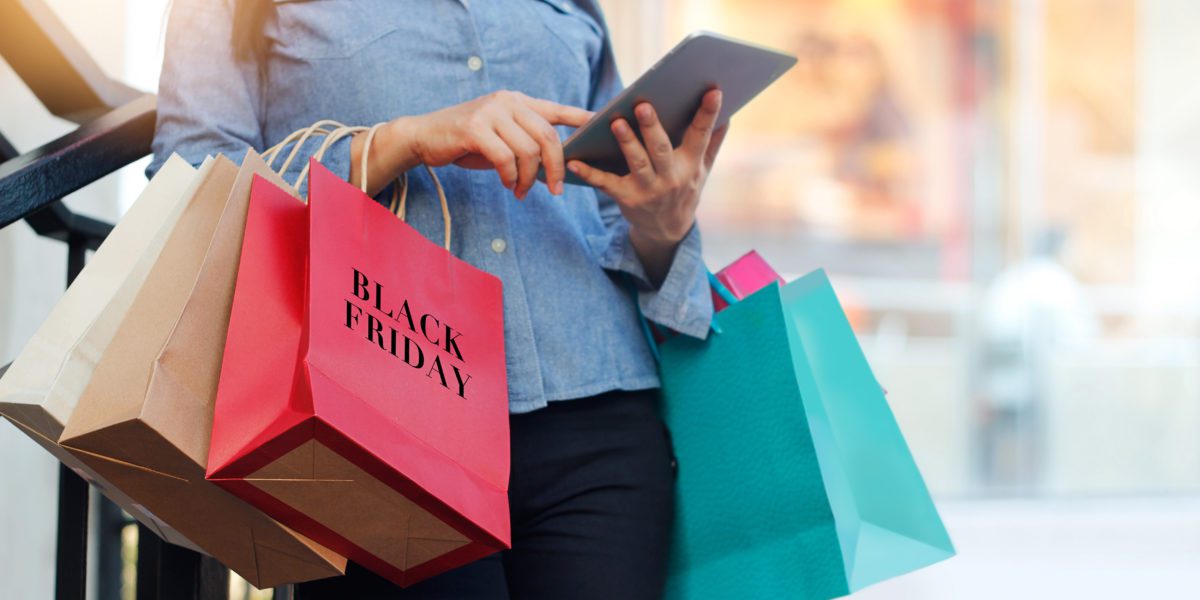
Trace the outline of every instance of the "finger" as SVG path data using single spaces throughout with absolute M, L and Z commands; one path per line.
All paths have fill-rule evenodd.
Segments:
M 728 125 L 724 125 L 714 131 L 705 152 L 704 160 L 705 170 L 711 170 L 723 142 L 728 131 Z
M 668 173 L 671 166 L 673 150 L 669 137 L 663 128 L 653 107 L 648 102 L 644 102 L 635 107 L 635 115 L 638 121 L 644 145 L 647 150 L 654 169 L 656 173 Z
M 590 166 L 580 161 L 572 160 L 567 163 L 567 169 L 588 184 L 615 198 L 623 196 L 619 192 L 623 179 L 619 176 Z
M 515 196 L 519 199 L 524 199 L 530 189 L 536 181 L 536 177 L 540 160 L 540 145 L 520 126 L 514 120 L 506 119 L 498 123 L 496 130 L 500 137 L 509 148 L 514 156 L 517 169 L 517 178 L 516 185 L 512 188 Z
M 709 90 L 703 97 L 701 104 L 686 132 L 681 146 L 695 156 L 704 156 L 719 114 L 722 100 L 721 90 Z
M 560 104 L 546 100 L 534 98 L 526 98 L 527 105 L 553 125 L 565 125 L 573 127 L 579 127 L 586 123 L 595 113 L 581 108 Z
M 511 189 L 515 186 L 518 178 L 518 170 L 516 165 L 515 156 L 507 144 L 493 131 L 483 131 L 478 134 L 476 142 L 479 148 L 479 152 L 493 165 L 505 187 Z
M 540 145 L 540 159 L 546 174 L 546 184 L 551 193 L 558 195 L 562 194 L 564 170 L 563 147 L 556 130 L 544 119 L 530 108 L 524 107 L 514 113 L 515 120 L 525 131 L 528 135 Z
M 616 138 L 634 179 L 642 185 L 649 185 L 653 183 L 656 177 L 656 173 L 644 147 L 637 137 L 628 123 L 623 119 L 618 118 L 611 124 L 611 130 Z

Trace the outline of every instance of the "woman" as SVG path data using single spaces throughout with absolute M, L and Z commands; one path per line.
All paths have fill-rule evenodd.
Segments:
M 441 230 L 440 212 L 422 163 L 435 167 L 451 201 L 456 255 L 502 279 L 512 438 L 511 500 L 513 549 L 402 590 L 351 564 L 348 576 L 299 586 L 299 598 L 653 598 L 662 594 L 673 514 L 673 461 L 668 436 L 654 408 L 657 369 L 638 321 L 638 308 L 648 318 L 685 335 L 704 337 L 713 313 L 693 213 L 724 132 L 712 130 L 720 104 L 719 90 L 707 93 L 683 144 L 674 149 L 648 103 L 638 107 L 636 125 L 620 120 L 611 125 L 632 170 L 623 178 L 563 159 L 558 127 L 579 127 L 621 88 L 601 10 L 590 0 L 323 0 L 317 1 L 175 0 L 169 22 L 151 175 L 174 151 L 195 164 L 218 151 L 238 161 L 248 147 L 260 150 L 322 118 L 356 125 L 388 122 L 372 142 L 367 180 L 373 194 L 406 171 L 412 187 L 408 222 L 427 236 Z M 333 171 L 357 185 L 365 135 L 338 141 L 324 161 Z M 594 186 L 563 185 L 567 168 Z M 546 168 L 547 184 L 535 180 L 539 165 Z

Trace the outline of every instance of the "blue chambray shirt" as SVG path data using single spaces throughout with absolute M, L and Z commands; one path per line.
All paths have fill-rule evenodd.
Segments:
M 517 90 L 527 95 L 596 110 L 621 89 L 602 12 L 592 0 L 357 0 L 276 1 L 276 16 L 264 29 L 273 43 L 259 77 L 256 65 L 234 60 L 231 47 L 232 0 L 175 0 L 167 31 L 153 160 L 146 172 L 152 176 L 173 152 L 198 165 L 206 155 L 222 153 L 239 162 L 248 146 L 260 152 L 293 132 L 323 118 L 363 126 L 400 116 L 426 113 L 500 90 Z M 656 365 L 642 332 L 628 282 L 635 282 L 638 306 L 647 318 L 689 336 L 705 337 L 713 312 L 697 228 L 682 241 L 664 283 L 653 290 L 629 241 L 628 225 L 612 199 L 587 187 L 566 185 L 564 197 L 554 197 L 538 182 L 524 201 L 517 201 L 495 173 L 448 166 L 436 170 L 449 198 L 453 227 L 452 253 L 503 280 L 506 355 L 511 413 L 529 412 L 553 401 L 585 397 L 617 389 L 633 390 L 658 387 Z M 409 223 L 428 238 L 442 242 L 441 210 L 424 168 L 410 171 Z M 324 162 L 341 177 L 349 175 L 349 139 L 334 144 Z M 309 143 L 287 176 L 291 180 L 317 144 Z

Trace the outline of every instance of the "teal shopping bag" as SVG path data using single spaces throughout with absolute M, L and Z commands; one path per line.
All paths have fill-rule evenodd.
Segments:
M 831 599 L 951 557 L 955 552 L 913 458 L 823 270 L 785 285 L 771 284 L 714 316 L 714 332 L 704 341 L 676 335 L 660 347 L 664 416 L 672 432 L 679 464 L 677 521 L 667 594 L 672 599 L 731 598 Z

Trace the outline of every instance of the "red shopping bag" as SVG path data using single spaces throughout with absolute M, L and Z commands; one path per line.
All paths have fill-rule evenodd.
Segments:
M 208 477 L 284 523 L 401 585 L 409 584 L 511 546 L 507 492 L 509 461 L 508 410 L 500 281 L 451 255 L 313 160 L 309 182 L 309 206 L 262 179 L 254 182 L 216 405 Z

